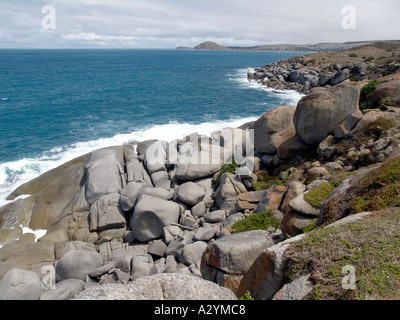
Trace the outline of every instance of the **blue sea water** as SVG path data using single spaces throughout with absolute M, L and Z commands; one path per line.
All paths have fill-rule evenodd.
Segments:
M 194 132 L 205 134 L 227 127 L 236 127 L 246 122 L 255 120 L 267 111 L 281 105 L 296 105 L 301 96 L 295 92 L 275 92 L 253 82 L 247 81 L 247 70 L 284 58 L 288 58 L 301 54 L 296 52 L 195 51 L 188 50 L 0 50 L 0 206 L 6 203 L 5 197 L 17 187 L 42 173 L 78 156 L 99 148 L 155 138 L 170 141 Z

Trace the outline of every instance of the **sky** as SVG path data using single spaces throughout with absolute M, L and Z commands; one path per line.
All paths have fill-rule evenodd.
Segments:
M 330 1 L 312 0 L 301 1 L 289 0 L 272 1 L 262 0 L 67 0 L 0 0 L 0 48 L 175 48 L 179 46 L 193 47 L 204 41 L 213 41 L 226 46 L 251 46 L 267 44 L 312 44 L 324 42 L 338 42 L 380 40 L 396 40 L 400 38 L 400 0 L 334 0 Z M 349 5 L 352 9 L 346 10 Z

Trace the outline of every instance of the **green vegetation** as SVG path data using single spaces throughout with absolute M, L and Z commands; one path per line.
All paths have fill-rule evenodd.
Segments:
M 279 228 L 281 224 L 280 220 L 277 219 L 272 216 L 272 210 L 267 210 L 269 211 L 255 213 L 235 223 L 231 228 L 237 232 L 243 232 L 255 230 L 267 230 L 271 226 L 275 228 Z
M 349 174 L 350 173 L 344 173 L 346 174 L 341 174 L 327 183 L 316 188 L 308 192 L 304 195 L 304 198 L 309 204 L 318 209 L 322 209 L 321 208 L 323 204 L 328 198 L 333 191 L 342 183 Z
M 315 229 L 316 223 L 315 221 L 314 223 L 312 223 L 306 226 L 302 229 L 302 233 L 306 233 L 310 232 Z
M 242 297 L 241 296 L 239 300 L 254 300 L 254 299 L 251 295 L 250 291 L 248 289 Z
M 385 162 L 382 167 L 370 174 L 360 181 L 360 184 L 356 191 L 353 199 L 350 204 L 353 213 L 378 210 L 389 207 L 398 206 L 400 205 L 400 157 L 393 160 Z
M 357 82 L 359 78 L 355 75 L 354 74 L 350 74 L 349 76 L 349 80 L 352 82 Z
M 356 58 L 359 56 L 355 53 L 351 53 L 350 55 L 349 53 L 349 57 L 353 57 Z
M 336 187 L 332 184 L 331 183 L 327 183 L 310 191 L 304 195 L 304 199 L 311 205 L 316 208 L 319 209 L 323 206 L 322 205 L 333 191 Z
M 284 186 L 286 183 L 286 181 L 281 179 L 277 176 L 270 176 L 265 170 L 256 176 L 258 177 L 257 181 L 253 186 L 254 191 L 256 191 L 265 190 L 269 188 L 273 185 L 277 186 L 282 185 Z
M 231 162 L 232 163 L 224 164 L 221 170 L 220 171 L 220 175 L 227 172 L 235 174 L 236 173 L 236 169 L 239 168 L 239 167 L 233 158 Z
M 339 153 L 346 154 L 350 148 L 359 148 L 363 144 L 367 144 L 372 137 L 374 140 L 379 139 L 380 135 L 384 132 L 394 127 L 395 123 L 395 120 L 389 118 L 383 117 L 378 117 L 378 119 L 368 125 L 366 129 L 351 135 L 343 139 L 334 139 L 334 143 Z M 359 154 L 355 153 L 353 156 L 355 160 L 358 158 Z
M 363 174 L 354 180 L 351 187 L 344 192 L 339 194 L 325 205 L 322 214 L 322 221 L 319 221 L 319 226 L 331 223 L 349 215 L 362 212 L 382 210 L 391 207 L 396 207 L 400 206 L 400 157 L 399 156 L 387 160 L 379 166 L 372 167 Z
M 366 131 L 378 137 L 385 131 L 389 130 L 390 129 L 395 125 L 395 120 L 384 117 L 378 117 L 378 119 L 370 124 L 367 128 Z
M 371 81 L 361 89 L 359 103 L 360 110 L 363 110 L 368 108 L 368 101 L 371 96 L 373 92 L 377 87 L 379 85 L 379 81 L 377 80 L 373 80 Z
M 285 273 L 288 279 L 295 279 L 303 275 L 309 274 L 312 282 L 316 284 L 312 292 L 305 298 L 313 300 L 353 300 L 374 299 L 395 300 L 400 298 L 400 209 L 390 209 L 365 219 L 361 219 L 347 225 L 319 229 L 312 233 L 307 234 L 304 239 L 290 247 L 287 252 L 288 262 L 288 268 Z M 342 288 L 342 280 L 347 274 L 342 271 L 345 266 L 355 267 L 355 290 Z
M 223 166 L 219 172 L 218 176 L 216 180 L 215 186 L 215 190 L 218 187 L 219 183 L 219 179 L 222 175 L 223 174 L 227 172 L 234 174 L 236 174 L 236 169 L 240 168 L 234 159 L 232 159 L 231 163 L 224 164 Z

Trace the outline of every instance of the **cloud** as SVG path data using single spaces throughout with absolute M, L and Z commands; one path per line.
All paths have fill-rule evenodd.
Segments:
M 308 43 L 395 39 L 400 33 L 400 22 L 397 17 L 400 7 L 398 0 L 342 0 L 331 2 L 325 2 L 314 0 L 297 1 L 233 0 L 151 0 L 34 0 L 3 0 L 0 4 L 0 47 L 62 47 L 114 47 L 137 48 L 172 48 L 176 46 L 193 46 L 203 41 L 212 40 L 224 45 L 234 45 L 241 46 L 274 43 Z M 350 4 L 356 8 L 357 26 L 356 30 L 345 30 L 341 27 L 342 7 Z M 42 7 L 46 5 L 53 5 L 56 10 L 56 30 L 43 30 L 41 24 L 44 17 Z

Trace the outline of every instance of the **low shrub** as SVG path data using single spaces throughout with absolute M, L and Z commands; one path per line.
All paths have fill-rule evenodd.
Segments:
M 275 228 L 279 228 L 281 224 L 280 220 L 277 219 L 272 216 L 272 210 L 267 210 L 269 211 L 255 213 L 235 223 L 231 228 L 237 232 L 243 232 L 255 230 L 267 230 L 271 226 Z
M 371 81 L 361 89 L 360 93 L 359 106 L 360 110 L 363 110 L 368 108 L 368 101 L 370 98 L 373 92 L 377 87 L 379 85 L 379 81 L 377 80 L 373 80 Z

